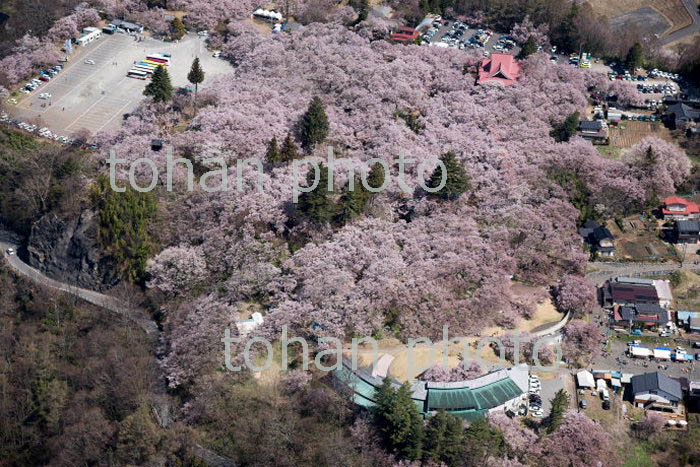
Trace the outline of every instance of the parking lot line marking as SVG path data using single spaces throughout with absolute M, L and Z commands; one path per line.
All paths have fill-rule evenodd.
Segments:
M 63 129 L 66 131 L 70 129 L 73 125 L 85 115 L 93 108 L 99 104 L 104 100 L 104 97 L 99 99 L 94 103 L 84 112 L 79 116 L 69 125 Z
M 127 103 L 123 106 L 106 122 L 96 131 L 99 132 L 103 130 L 103 129 L 117 117 L 121 114 L 123 110 L 133 103 L 131 102 L 133 101 L 127 101 Z

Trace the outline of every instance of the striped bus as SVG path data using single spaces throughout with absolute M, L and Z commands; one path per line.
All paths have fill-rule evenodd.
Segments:
M 140 70 L 132 69 L 128 72 L 127 76 L 132 78 L 144 80 L 148 79 L 148 73 L 145 72 Z

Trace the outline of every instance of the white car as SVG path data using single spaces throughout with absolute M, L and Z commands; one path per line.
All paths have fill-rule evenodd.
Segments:
M 213 57 L 218 58 L 221 56 L 221 51 L 217 51 L 219 50 L 213 52 Z
M 15 250 L 12 248 L 8 248 L 7 250 L 7 254 L 9 255 L 13 255 L 15 254 Z
M 94 65 L 95 65 L 95 61 L 90 59 L 88 59 L 84 61 L 85 64 Z

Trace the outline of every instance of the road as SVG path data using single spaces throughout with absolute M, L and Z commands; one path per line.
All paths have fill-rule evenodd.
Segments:
M 617 277 L 636 276 L 646 274 L 666 274 L 681 270 L 700 271 L 700 264 L 688 263 L 681 265 L 673 263 L 617 263 L 595 262 L 589 265 L 596 269 L 585 276 L 593 283 L 599 285 L 610 279 Z
M 139 325 L 146 333 L 152 336 L 157 336 L 158 332 L 158 328 L 155 322 L 148 318 L 146 312 L 142 310 L 132 309 L 124 305 L 116 298 L 93 291 L 57 281 L 46 276 L 39 271 L 33 268 L 21 260 L 16 254 L 10 255 L 6 252 L 9 248 L 13 248 L 16 252 L 18 246 L 6 241 L 0 241 L 0 247 L 7 262 L 13 270 L 37 283 L 78 297 L 92 304 L 100 307 L 127 318 Z
M 681 0 L 684 6 L 692 18 L 692 24 L 689 26 L 671 34 L 661 39 L 661 44 L 666 45 L 683 38 L 686 36 L 700 32 L 700 13 L 698 12 L 698 8 L 694 0 Z

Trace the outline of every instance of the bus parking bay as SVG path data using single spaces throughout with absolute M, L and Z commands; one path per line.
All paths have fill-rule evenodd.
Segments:
M 55 133 L 69 135 L 85 131 L 92 133 L 119 128 L 123 114 L 133 111 L 144 98 L 143 90 L 148 81 L 129 79 L 126 74 L 134 65 L 150 54 L 166 53 L 172 55 L 172 63 L 168 68 L 174 87 L 187 85 L 187 76 L 193 59 L 198 55 L 206 74 L 205 87 L 212 78 L 232 70 L 228 62 L 214 57 L 205 48 L 204 39 L 190 34 L 177 43 L 168 43 L 148 38 L 140 42 L 127 35 L 118 34 L 113 36 L 104 35 L 99 39 L 84 47 L 78 47 L 63 70 L 49 82 L 41 85 L 9 110 L 10 117 L 51 129 Z M 40 94 L 51 93 L 51 99 L 39 99 Z

